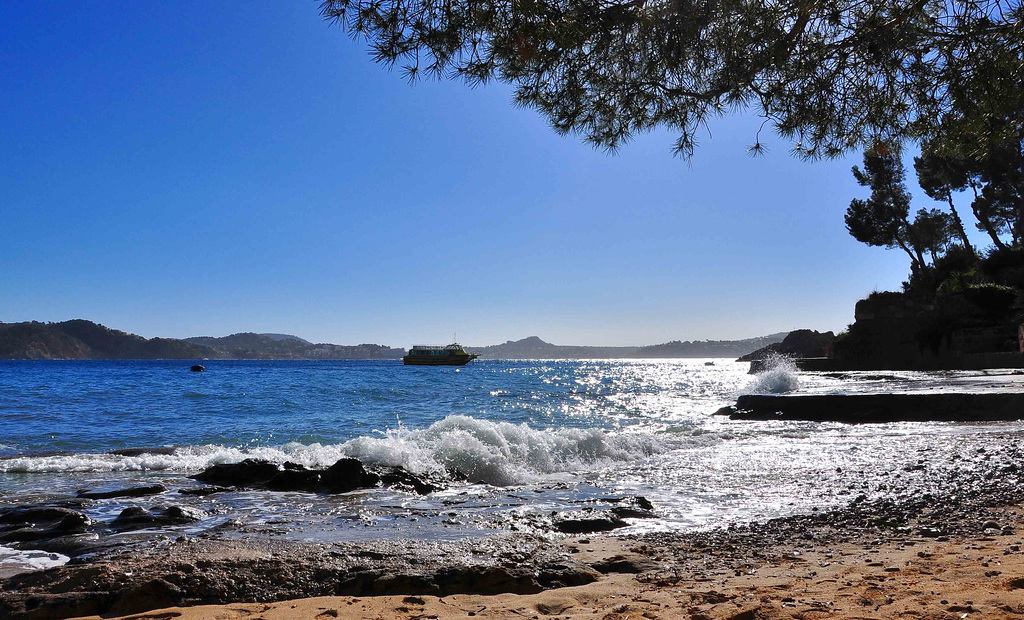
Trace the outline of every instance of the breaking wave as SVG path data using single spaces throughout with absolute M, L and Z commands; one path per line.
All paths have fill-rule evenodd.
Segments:
M 795 362 L 786 355 L 776 355 L 765 360 L 767 369 L 759 374 L 747 389 L 747 393 L 756 394 L 774 394 L 790 392 L 798 389 L 800 383 Z
M 705 444 L 716 439 L 703 435 L 613 434 L 597 428 L 534 429 L 525 424 L 489 421 L 461 415 L 451 415 L 423 429 L 396 428 L 333 445 L 291 443 L 275 447 L 234 448 L 218 446 L 181 447 L 168 454 L 142 454 L 131 456 L 107 454 L 82 454 L 16 457 L 0 460 L 0 473 L 173 471 L 194 472 L 215 464 L 238 462 L 247 458 L 258 458 L 277 462 L 292 461 L 311 467 L 327 467 L 343 457 L 354 457 L 369 465 L 401 466 L 415 473 L 445 476 L 455 470 L 469 479 L 501 486 L 526 483 L 551 474 L 591 471 L 619 463 L 638 461 L 675 449 Z

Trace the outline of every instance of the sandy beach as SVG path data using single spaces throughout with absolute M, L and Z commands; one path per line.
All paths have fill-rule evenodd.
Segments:
M 998 531 L 937 539 L 910 537 L 835 543 L 802 539 L 763 548 L 763 559 L 754 560 L 751 548 L 722 549 L 706 556 L 693 543 L 657 546 L 653 542 L 607 537 L 574 538 L 563 542 L 563 550 L 588 564 L 600 566 L 609 572 L 591 584 L 526 595 L 401 595 L 358 597 L 320 597 L 277 602 L 172 608 L 119 617 L 156 619 L 248 619 L 283 620 L 322 618 L 424 619 L 431 618 L 589 618 L 609 620 L 632 618 L 702 618 L 744 620 L 779 618 L 1012 618 L 1024 616 L 1024 538 L 1016 533 L 1024 528 L 1021 506 L 998 511 L 1002 518 Z

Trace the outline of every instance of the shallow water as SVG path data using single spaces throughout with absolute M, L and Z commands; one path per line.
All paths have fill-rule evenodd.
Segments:
M 1017 423 L 984 424 L 914 423 L 856 426 L 799 422 L 735 422 L 709 415 L 743 392 L 793 390 L 810 393 L 843 393 L 887 390 L 994 389 L 1021 378 L 998 373 L 796 373 L 790 368 L 776 369 L 776 376 L 750 377 L 747 364 L 729 360 L 477 361 L 465 367 L 405 367 L 395 361 L 208 361 L 204 373 L 190 373 L 187 363 L 169 361 L 0 362 L 0 504 L 19 504 L 73 497 L 78 490 L 164 483 L 169 491 L 156 497 L 91 501 L 85 511 L 96 521 L 111 521 L 126 505 L 189 504 L 207 515 L 200 523 L 177 529 L 190 534 L 231 523 L 237 532 L 326 540 L 407 536 L 430 539 L 448 539 L 543 525 L 552 513 L 588 506 L 606 507 L 601 498 L 643 495 L 654 503 L 658 519 L 635 520 L 627 532 L 699 528 L 842 505 L 858 494 L 882 494 L 893 477 L 926 490 L 942 484 L 946 469 L 957 466 L 953 456 L 1017 441 L 1024 426 Z M 225 493 L 202 498 L 179 495 L 178 489 L 199 486 L 186 477 L 208 466 L 255 457 L 326 467 L 346 455 L 370 464 L 395 465 L 442 478 L 455 469 L 473 482 L 453 482 L 447 490 L 424 497 L 383 489 L 331 496 L 253 491 Z M 172 446 L 172 454 L 110 455 L 111 449 Z

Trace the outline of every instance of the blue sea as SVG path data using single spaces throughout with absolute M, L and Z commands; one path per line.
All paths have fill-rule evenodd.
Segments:
M 407 537 L 449 539 L 533 527 L 554 513 L 581 509 L 609 497 L 643 496 L 654 504 L 657 519 L 636 519 L 625 532 L 704 528 L 838 506 L 857 494 L 882 494 L 892 471 L 906 471 L 904 484 L 939 485 L 951 455 L 1020 440 L 1021 424 L 910 423 L 856 426 L 836 424 L 731 421 L 711 414 L 746 392 L 841 393 L 880 390 L 933 390 L 956 384 L 991 390 L 986 373 L 799 373 L 785 365 L 757 378 L 747 374 L 748 364 L 719 360 L 475 361 L 465 367 L 405 367 L 398 361 L 207 361 L 205 372 L 195 373 L 182 361 L 0 361 L 0 506 L 74 498 L 77 491 L 162 483 L 169 489 L 162 496 L 92 501 L 86 510 L 95 521 L 111 520 L 127 505 L 188 504 L 206 516 L 184 530 L 192 534 L 230 523 L 262 528 L 269 535 L 319 540 Z M 339 495 L 242 491 L 192 498 L 176 491 L 200 486 L 188 477 L 211 465 L 260 458 L 324 468 L 342 457 L 356 457 L 368 465 L 396 465 L 443 481 L 457 470 L 466 480 L 450 480 L 446 489 L 425 497 L 383 488 Z M 109 452 L 129 448 L 169 448 L 154 453 L 120 457 Z

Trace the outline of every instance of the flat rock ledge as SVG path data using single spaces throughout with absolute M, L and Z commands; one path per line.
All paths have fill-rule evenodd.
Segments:
M 735 405 L 721 408 L 714 414 L 726 416 L 734 420 L 784 420 L 859 423 L 879 423 L 909 421 L 959 421 L 966 422 L 1024 420 L 1024 393 L 932 393 L 812 395 L 741 395 Z
M 589 584 L 602 576 L 596 570 L 576 560 L 543 538 L 508 534 L 478 541 L 439 543 L 403 540 L 353 544 L 320 544 L 283 541 L 210 540 L 192 539 L 154 546 L 147 551 L 107 555 L 89 563 L 18 575 L 0 582 L 0 618 L 49 619 L 94 615 L 126 615 L 164 607 L 241 602 L 268 602 L 314 596 L 365 596 L 395 594 L 444 596 L 463 593 L 493 594 L 504 593 L 531 594 L 554 588 Z

